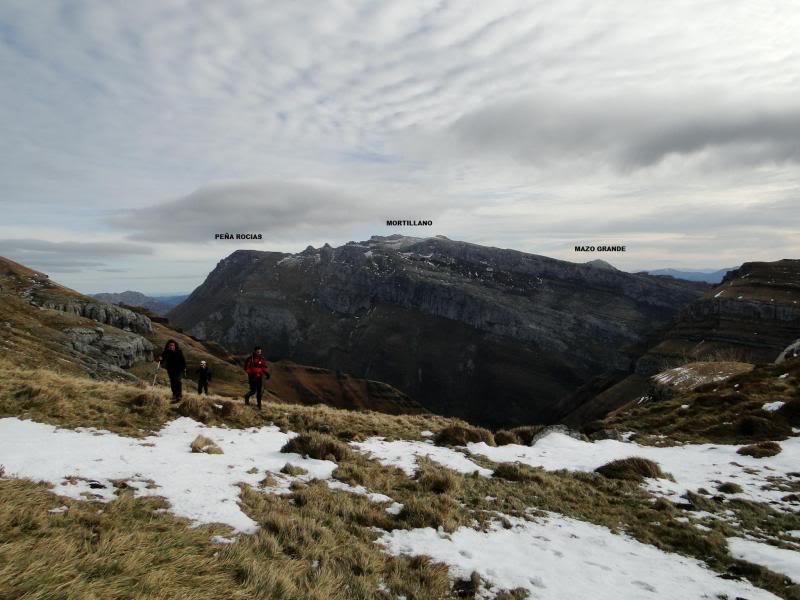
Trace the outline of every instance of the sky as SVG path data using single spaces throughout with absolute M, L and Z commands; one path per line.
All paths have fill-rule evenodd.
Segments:
M 380 235 L 437 235 L 579 262 L 601 258 L 624 270 L 732 267 L 746 261 L 800 258 L 800 43 L 800 8 L 795 1 L 681 0 L 655 3 L 636 0 L 325 2 L 227 0 L 51 1 L 4 0 L 0 6 L 0 252 L 84 293 L 133 289 L 154 295 L 192 291 L 224 256 L 240 248 L 289 252 Z M 576 253 L 574 245 L 625 245 L 625 253 Z M 216 233 L 261 233 L 261 241 L 215 241 Z M 385 220 L 433 220 L 432 227 L 388 227 Z

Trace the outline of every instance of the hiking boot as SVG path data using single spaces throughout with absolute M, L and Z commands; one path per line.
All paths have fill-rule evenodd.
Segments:
M 247 395 L 243 396 L 243 397 L 245 405 L 249 405 L 249 397 L 250 396 Z

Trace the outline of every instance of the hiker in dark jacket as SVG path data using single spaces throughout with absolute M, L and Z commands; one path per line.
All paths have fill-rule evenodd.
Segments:
M 200 367 L 195 372 L 197 375 L 197 393 L 201 395 L 204 391 L 208 396 L 208 387 L 212 377 L 212 373 L 205 360 L 200 362 Z
M 248 393 L 244 395 L 245 404 L 249 405 L 249 399 L 255 393 L 257 402 L 257 407 L 261 410 L 261 406 L 263 383 L 263 375 L 269 380 L 270 376 L 266 360 L 262 356 L 262 347 L 256 346 L 251 356 L 246 360 L 244 368 L 248 375 L 249 389 Z
M 158 359 L 162 366 L 167 371 L 173 396 L 173 402 L 179 402 L 182 398 L 182 387 L 181 378 L 186 368 L 186 362 L 183 354 L 175 340 L 171 339 L 166 342 L 165 348 L 162 354 Z

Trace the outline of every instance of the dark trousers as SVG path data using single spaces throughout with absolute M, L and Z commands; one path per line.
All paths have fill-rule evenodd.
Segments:
M 197 389 L 197 393 L 201 395 L 204 391 L 206 395 L 207 394 L 208 394 L 209 385 L 207 381 L 203 381 L 201 380 L 199 381 L 198 382 Z
M 248 392 L 245 396 L 245 402 L 249 405 L 249 400 L 252 395 L 256 394 L 257 404 L 260 409 L 261 404 L 263 385 L 263 376 L 258 376 L 250 374 L 248 377 L 249 386 L 250 388 Z
M 174 399 L 180 400 L 182 396 L 182 389 L 181 372 L 168 372 L 172 394 Z

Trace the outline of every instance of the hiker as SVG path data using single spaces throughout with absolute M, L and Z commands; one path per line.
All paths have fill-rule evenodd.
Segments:
M 162 366 L 167 371 L 173 396 L 172 402 L 180 402 L 182 398 L 182 384 L 181 379 L 186 367 L 186 362 L 183 354 L 175 340 L 169 339 L 166 344 L 163 353 L 158 359 Z
M 262 392 L 263 382 L 262 376 L 266 376 L 268 380 L 270 377 L 267 362 L 262 356 L 262 347 L 256 346 L 252 354 L 248 358 L 245 363 L 245 370 L 248 374 L 249 390 L 244 396 L 245 404 L 249 405 L 250 398 L 254 393 L 256 396 L 258 409 L 261 409 Z
M 208 389 L 212 377 L 212 373 L 205 360 L 200 361 L 200 367 L 195 371 L 198 379 L 197 384 L 197 393 L 202 394 L 203 390 L 207 396 L 209 392 Z

